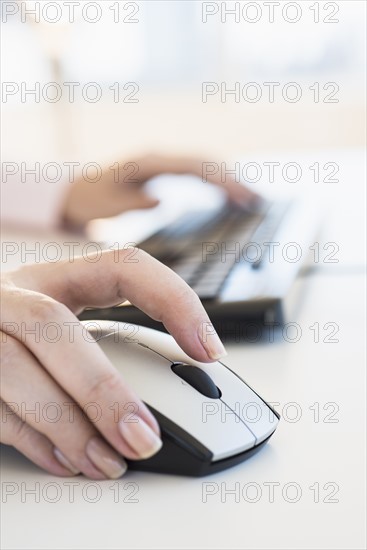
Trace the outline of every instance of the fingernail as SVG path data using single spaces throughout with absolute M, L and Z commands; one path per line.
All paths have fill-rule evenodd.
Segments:
M 226 356 L 227 353 L 222 342 L 221 341 L 212 324 L 208 322 L 204 322 L 200 327 L 198 333 L 199 338 L 209 358 L 214 361 Z
M 127 421 L 126 417 L 120 420 L 119 425 L 119 429 L 121 434 L 124 438 L 140 457 L 140 458 L 144 459 L 148 458 L 157 453 L 162 446 L 162 441 L 144 420 L 140 417 L 135 418 L 138 421 Z
M 87 456 L 98 469 L 108 477 L 112 479 L 120 478 L 127 470 L 127 465 L 125 461 L 103 441 L 98 437 L 93 437 L 88 442 L 85 449 Z
M 53 451 L 55 456 L 62 466 L 63 466 L 68 469 L 72 473 L 76 475 L 81 473 L 80 472 L 80 471 L 74 467 L 58 448 L 54 447 Z

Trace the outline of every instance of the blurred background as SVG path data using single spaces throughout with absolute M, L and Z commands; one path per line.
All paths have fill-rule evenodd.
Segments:
M 19 2 L 17 13 L 4 13 L 4 7 L 11 12 L 17 2 L 3 2 L 1 63 L 3 82 L 25 83 L 30 88 L 40 82 L 41 100 L 38 104 L 31 94 L 21 101 L 21 93 L 3 95 L 3 135 L 8 136 L 2 152 L 5 160 L 55 161 L 64 159 L 105 163 L 149 151 L 185 154 L 231 159 L 251 156 L 252 152 L 357 147 L 364 144 L 365 2 L 361 1 L 274 3 L 272 16 L 267 2 L 149 1 L 134 2 L 77 2 L 72 19 L 64 2 L 38 2 L 39 20 L 35 1 Z M 251 82 L 260 86 L 262 97 L 255 102 L 241 100 L 237 103 L 233 95 L 222 102 L 219 93 L 202 102 L 202 82 L 225 82 L 228 89 Z M 297 82 L 302 88 L 302 99 L 294 103 L 284 100 L 280 91 L 287 82 Z M 43 85 L 53 81 L 59 82 L 63 93 L 59 102 L 49 102 L 42 98 Z M 102 88 L 102 97 L 96 103 L 83 100 L 81 91 L 85 83 L 95 82 Z M 273 103 L 269 101 L 267 82 L 278 82 Z M 65 82 L 81 84 L 75 87 L 75 101 L 71 103 Z M 120 83 L 120 101 L 115 103 L 116 83 Z M 315 102 L 315 83 L 319 83 L 320 100 Z M 338 101 L 326 103 L 322 100 L 329 95 Z M 328 82 L 337 83 L 328 89 L 322 87 Z M 248 88 L 248 96 L 257 90 Z M 96 93 L 89 88 L 91 98 Z M 49 89 L 50 98 L 56 93 Z

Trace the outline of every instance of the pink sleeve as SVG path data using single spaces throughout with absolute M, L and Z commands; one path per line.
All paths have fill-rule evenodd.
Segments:
M 54 228 L 58 226 L 62 223 L 62 209 L 65 198 L 70 185 L 68 181 L 62 180 L 56 182 L 52 182 L 41 180 L 37 183 L 34 177 L 28 177 L 26 182 L 22 182 L 19 174 L 11 175 L 5 175 L 3 174 L 0 190 L 1 197 L 0 206 L 0 216 L 2 224 L 6 224 L 26 226 L 31 226 L 41 228 Z

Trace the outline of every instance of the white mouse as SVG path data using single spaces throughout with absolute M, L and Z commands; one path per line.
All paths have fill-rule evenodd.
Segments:
M 129 469 L 197 476 L 211 474 L 239 463 L 255 452 L 274 433 L 279 421 L 279 415 L 252 389 L 236 374 L 221 362 L 207 364 L 194 361 L 180 348 L 171 335 L 148 328 L 120 322 L 96 320 L 83 323 L 110 360 L 127 382 L 147 405 L 159 422 L 163 445 L 157 454 L 147 460 L 129 461 Z

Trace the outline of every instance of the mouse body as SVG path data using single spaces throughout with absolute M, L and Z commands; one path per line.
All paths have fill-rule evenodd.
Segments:
M 97 320 L 84 322 L 85 326 L 118 371 L 146 404 L 159 422 L 163 446 L 157 454 L 146 460 L 128 460 L 130 469 L 194 476 L 207 475 L 240 463 L 259 449 L 274 432 L 279 421 L 279 415 L 251 388 L 223 362 L 201 363 L 190 358 L 178 345 L 171 335 L 151 329 L 126 323 Z

